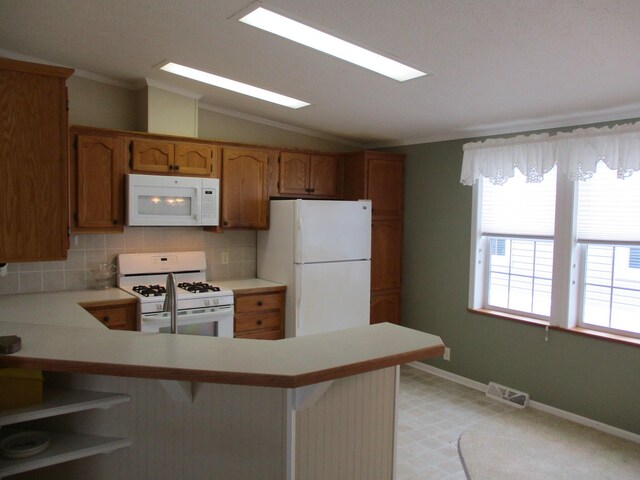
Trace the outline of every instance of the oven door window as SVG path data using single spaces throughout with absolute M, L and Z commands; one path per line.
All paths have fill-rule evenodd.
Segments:
M 217 327 L 217 322 L 210 322 L 208 323 L 203 323 L 182 325 L 178 325 L 178 333 L 181 334 L 193 335 L 206 336 L 218 336 Z M 171 333 L 170 326 L 162 327 L 158 329 L 159 333 Z

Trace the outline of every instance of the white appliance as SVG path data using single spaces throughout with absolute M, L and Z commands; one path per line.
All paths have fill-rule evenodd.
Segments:
M 140 331 L 170 333 L 170 313 L 162 311 L 166 293 L 165 283 L 168 273 L 174 273 L 178 292 L 177 299 L 177 332 L 183 334 L 228 337 L 233 337 L 233 322 L 234 306 L 233 291 L 206 282 L 206 260 L 204 252 L 193 252 L 146 253 L 134 254 L 121 254 L 117 256 L 118 268 L 117 286 L 138 298 L 140 317 Z
M 126 224 L 130 226 L 216 226 L 219 222 L 219 179 L 209 178 L 149 175 L 127 174 L 126 179 L 127 204 L 126 217 Z
M 370 295 L 371 221 L 371 201 L 273 200 L 270 204 L 270 230 L 257 232 L 257 277 L 287 285 L 285 320 L 285 337 L 300 336 L 344 329 L 369 324 Z

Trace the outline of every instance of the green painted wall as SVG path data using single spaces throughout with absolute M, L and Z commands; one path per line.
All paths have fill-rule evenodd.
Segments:
M 431 362 L 434 366 L 483 383 L 493 381 L 530 393 L 531 399 L 629 431 L 640 434 L 640 347 L 629 346 L 558 331 L 551 331 L 549 341 L 545 342 L 544 328 L 532 326 L 467 312 L 469 273 L 472 188 L 459 184 L 462 159 L 462 145 L 469 140 L 460 140 L 417 145 L 392 149 L 406 153 L 402 321 L 405 326 L 441 336 L 446 345 L 451 348 L 451 361 L 436 360 Z

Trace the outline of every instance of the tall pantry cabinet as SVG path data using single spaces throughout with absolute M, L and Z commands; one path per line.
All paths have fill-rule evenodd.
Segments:
M 400 311 L 402 260 L 403 192 L 404 155 L 382 152 L 364 151 L 347 155 L 344 173 L 344 198 L 352 200 L 363 199 L 370 199 L 372 203 L 372 248 L 371 271 L 371 299 L 370 322 L 375 323 L 387 322 L 400 324 Z
M 0 58 L 0 263 L 7 262 L 62 260 L 66 258 L 68 246 L 68 187 L 67 160 L 68 146 L 67 95 L 66 80 L 74 71 L 70 69 L 29 63 Z

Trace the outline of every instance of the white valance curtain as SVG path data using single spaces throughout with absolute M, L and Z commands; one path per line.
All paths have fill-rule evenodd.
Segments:
M 617 171 L 618 178 L 628 177 L 634 172 L 640 170 L 640 122 L 633 124 L 616 125 L 612 127 L 577 129 L 571 132 L 558 133 L 554 135 L 544 134 L 522 135 L 506 139 L 488 139 L 484 141 L 467 143 L 463 146 L 464 154 L 460 182 L 465 185 L 472 185 L 482 177 L 489 178 L 493 184 L 502 184 L 512 177 L 516 169 L 526 176 L 528 182 L 540 182 L 545 174 L 558 165 L 558 174 L 563 174 L 572 180 L 584 180 L 590 178 L 596 170 L 597 163 L 603 161 L 609 169 Z

